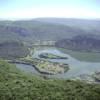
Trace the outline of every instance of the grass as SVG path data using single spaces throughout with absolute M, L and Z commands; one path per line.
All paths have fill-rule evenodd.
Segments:
M 35 76 L 31 74 L 27 74 L 17 69 L 16 68 L 14 65 L 8 64 L 8 63 L 4 61 L 0 61 L 0 100 L 100 100 L 100 85 L 90 84 L 84 83 L 79 81 L 63 80 L 52 79 L 46 80 L 40 77 Z

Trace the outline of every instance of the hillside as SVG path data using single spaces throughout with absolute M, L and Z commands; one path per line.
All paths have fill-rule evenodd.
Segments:
M 48 19 L 43 18 L 42 19 L 38 19 L 28 20 L 24 21 L 26 20 L 14 21 L 0 21 L 0 42 L 2 41 L 17 40 L 27 42 L 34 42 L 38 40 L 51 40 L 55 41 L 60 40 L 66 38 L 72 38 L 73 36 L 85 34 L 96 35 L 94 34 L 98 35 L 99 38 L 100 36 L 100 30 L 99 25 L 100 27 L 100 21 L 98 20 L 90 20 L 74 19 L 58 19 L 46 18 Z
M 24 57 L 28 55 L 29 54 L 29 50 L 28 49 L 23 43 L 16 41 L 8 41 L 10 42 L 6 41 L 1 43 L 0 44 L 0 58 L 12 59 L 17 58 Z
M 67 49 L 75 51 L 80 51 L 95 52 L 100 52 L 100 38 L 95 35 L 90 35 L 86 34 L 88 35 L 78 35 L 70 39 L 63 39 L 59 41 L 57 41 L 55 45 L 58 47 Z
M 90 84 L 89 84 L 82 82 L 78 81 L 64 80 L 57 80 L 49 79 L 51 80 L 46 80 L 37 76 L 34 76 L 30 74 L 27 74 L 16 69 L 14 65 L 9 64 L 6 62 L 0 60 L 0 100 L 100 100 L 100 85 Z
M 42 22 L 56 24 L 64 25 L 69 26 L 73 27 L 71 26 L 78 28 L 89 30 L 92 30 L 90 29 L 94 30 L 96 29 L 96 30 L 100 31 L 99 27 L 100 25 L 100 19 L 82 19 L 68 18 L 36 18 L 35 20 Z M 92 28 L 93 28 L 94 29 L 92 29 Z

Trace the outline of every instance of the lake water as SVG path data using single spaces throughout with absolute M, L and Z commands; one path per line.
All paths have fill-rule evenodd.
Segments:
M 44 48 L 46 49 L 36 50 L 35 51 L 33 55 L 33 58 L 39 58 L 39 57 L 38 55 L 42 53 L 49 53 L 56 54 L 56 55 L 68 57 L 68 59 L 51 59 L 53 60 L 47 59 L 48 60 L 54 62 L 61 62 L 66 64 L 70 64 L 69 65 L 70 68 L 68 72 L 61 74 L 53 75 L 49 75 L 49 77 L 56 78 L 66 78 L 64 79 L 68 78 L 72 78 L 77 77 L 83 74 L 87 74 L 90 75 L 95 72 L 98 71 L 100 71 L 100 63 L 98 62 L 90 62 L 80 61 L 74 58 L 67 54 L 63 53 L 57 49 L 55 48 Z M 36 74 L 41 74 L 39 73 L 34 69 L 35 68 L 29 65 L 17 64 L 15 65 L 22 70 Z

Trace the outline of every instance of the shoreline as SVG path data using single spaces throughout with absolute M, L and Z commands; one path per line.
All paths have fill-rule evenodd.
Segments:
M 8 61 L 8 63 L 18 64 L 22 64 L 29 65 L 35 68 L 35 70 L 37 70 L 40 74 L 51 75 L 55 75 L 57 73 L 46 71 L 44 71 L 36 66 L 36 65 L 28 62 L 22 61 Z

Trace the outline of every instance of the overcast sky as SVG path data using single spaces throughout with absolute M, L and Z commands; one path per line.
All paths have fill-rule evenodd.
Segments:
M 87 19 L 94 18 L 100 18 L 100 0 L 0 0 L 0 19 L 25 19 L 41 17 L 53 17 L 70 18 L 89 18 Z

